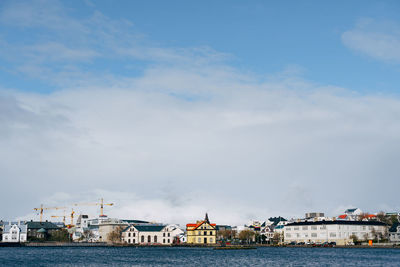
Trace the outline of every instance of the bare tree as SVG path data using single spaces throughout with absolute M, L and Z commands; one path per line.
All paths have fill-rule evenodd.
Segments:
M 120 226 L 117 227 L 107 235 L 108 240 L 109 240 L 114 243 L 120 242 L 121 241 L 121 237 L 123 228 Z
M 281 233 L 275 232 L 272 238 L 272 243 L 275 244 L 279 244 L 283 238 L 283 233 Z
M 250 240 L 251 242 L 255 234 L 254 231 L 248 230 L 244 230 L 239 233 L 239 238 L 242 242 L 243 241 L 247 243 L 250 243 Z
M 82 234 L 82 235 L 81 239 L 86 241 L 88 242 L 94 238 L 95 237 L 94 233 L 90 230 L 89 229 L 85 229 Z
M 370 218 L 370 214 L 368 212 L 364 212 L 357 216 L 358 221 L 362 221 L 366 219 L 368 220 Z

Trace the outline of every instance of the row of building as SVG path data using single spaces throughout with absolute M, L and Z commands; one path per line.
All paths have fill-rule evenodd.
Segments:
M 391 213 L 377 215 L 364 213 L 358 209 L 348 209 L 343 214 L 336 217 L 325 217 L 323 213 L 307 213 L 305 218 L 287 220 L 281 217 L 272 217 L 262 222 L 258 221 L 252 221 L 245 225 L 238 226 L 220 225 L 210 222 L 207 213 L 204 219 L 193 223 L 188 223 L 185 228 L 175 224 L 163 224 L 137 220 L 129 220 L 109 218 L 103 215 L 96 218 L 91 218 L 87 215 L 79 215 L 75 225 L 66 226 L 62 223 L 28 221 L 10 222 L 0 222 L 0 232 L 2 242 L 46 241 L 101 242 L 125 243 L 131 245 L 166 245 L 186 243 L 191 244 L 215 244 L 220 242 L 227 243 L 241 242 L 254 243 L 312 244 L 333 243 L 339 245 L 349 245 L 358 242 L 366 242 L 370 240 L 391 242 L 395 244 L 400 244 L 400 227 L 399 223 L 400 217 L 398 213 Z

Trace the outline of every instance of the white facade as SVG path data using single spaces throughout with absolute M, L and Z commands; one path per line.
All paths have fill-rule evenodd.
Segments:
M 129 244 L 146 245 L 168 245 L 172 244 L 174 240 L 173 231 L 168 227 L 164 225 L 154 225 L 149 224 L 145 225 L 132 225 L 126 228 L 122 233 L 122 242 Z
M 400 242 L 400 224 L 396 224 L 398 225 L 392 229 L 395 231 L 390 231 L 389 234 L 389 241 L 395 243 L 399 244 Z
M 176 239 L 180 239 L 178 240 L 182 243 L 184 243 L 186 242 L 185 233 L 179 226 L 180 225 L 172 224 L 171 224 L 166 226 L 168 229 L 170 233 L 171 231 L 171 236 Z
M 345 213 L 347 216 L 349 220 L 357 220 L 359 215 L 361 215 L 363 213 L 361 209 L 357 208 L 353 208 L 351 209 L 347 209 L 345 212 Z
M 17 243 L 22 242 L 26 242 L 27 240 L 27 225 L 26 225 L 19 222 L 14 224 L 9 223 L 8 225 L 4 225 L 4 228 L 2 238 L 2 242 L 13 242 Z
M 355 235 L 359 240 L 374 239 L 373 232 L 384 234 L 387 226 L 379 222 L 370 222 L 364 221 L 360 222 L 354 221 L 329 221 L 323 222 L 319 221 L 317 222 L 302 222 L 289 224 L 284 227 L 284 242 L 287 243 L 296 242 L 313 243 L 334 242 L 338 245 L 345 245 L 352 244 L 353 240 L 350 236 Z
M 261 229 L 260 234 L 263 236 L 265 236 L 265 240 L 268 241 L 272 240 L 272 239 L 274 235 L 273 227 L 271 226 L 266 226 L 262 228 Z

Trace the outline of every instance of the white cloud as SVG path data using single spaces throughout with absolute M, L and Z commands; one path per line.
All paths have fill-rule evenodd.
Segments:
M 54 11 L 57 16 L 48 18 L 53 25 L 42 22 L 31 9 L 19 11 L 15 6 L 2 12 L 2 23 L 16 23 L 23 12 L 31 22 L 18 27 L 41 27 L 53 32 L 64 24 L 74 28 L 54 41 L 40 40 L 27 49 L 25 45 L 12 49 L 10 44 L 2 44 L 10 49 L 10 59 L 22 73 L 38 76 L 44 82 L 57 84 L 63 89 L 46 95 L 0 90 L 0 170 L 3 190 L 0 199 L 3 203 L 13 199 L 13 205 L 2 208 L 4 218 L 30 213 L 39 204 L 58 205 L 94 201 L 102 197 L 117 204 L 108 210 L 111 216 L 149 220 L 185 223 L 202 217 L 207 210 L 217 223 L 242 223 L 252 218 L 262 219 L 274 215 L 299 216 L 308 211 L 334 212 L 337 207 L 353 203 L 363 209 L 372 211 L 381 207 L 399 208 L 396 202 L 399 167 L 396 160 L 400 155 L 400 99 L 393 97 L 351 94 L 347 89 L 318 85 L 298 77 L 301 67 L 291 67 L 282 73 L 263 77 L 241 72 L 224 62 L 226 55 L 207 48 L 164 49 L 160 47 L 142 45 L 140 34 L 125 34 L 129 23 L 112 20 L 97 12 L 87 19 L 74 19 L 56 6 L 42 12 Z M 135 76 L 89 69 L 79 64 L 107 56 L 114 58 L 126 56 L 131 60 L 145 60 L 153 62 L 143 68 L 143 73 Z M 75 30 L 86 33 L 82 42 L 72 37 Z M 50 45 L 51 49 L 39 48 L 39 44 Z M 99 39 L 103 41 L 100 46 L 92 46 Z M 23 57 L 13 57 L 20 51 Z M 28 62 L 21 60 L 27 56 Z
M 354 29 L 347 31 L 342 34 L 342 42 L 348 47 L 354 50 L 376 59 L 388 62 L 396 63 L 400 63 L 400 26 L 393 23 L 379 23 L 373 20 L 364 19 L 359 22 Z
M 399 156 L 400 116 L 400 100 L 393 98 L 347 94 L 308 83 L 308 90 L 297 90 L 292 78 L 290 86 L 284 81 L 274 90 L 276 83 L 257 82 L 252 78 L 235 80 L 233 73 L 223 73 L 219 76 L 212 70 L 199 75 L 197 71 L 167 69 L 148 72 L 143 77 L 132 79 L 122 87 L 106 88 L 69 89 L 48 95 L 41 95 L 9 92 L 9 104 L 3 107 L 0 165 L 8 190 L 3 199 L 19 193 L 21 188 L 11 182 L 15 179 L 24 186 L 23 192 L 33 192 L 28 203 L 56 203 L 57 198 L 46 199 L 56 192 L 72 194 L 77 201 L 87 194 L 85 201 L 98 199 L 102 196 L 118 205 L 109 210 L 111 215 L 141 219 L 182 223 L 208 211 L 221 223 L 233 223 L 246 222 L 252 215 L 262 219 L 271 215 L 300 216 L 311 209 L 327 212 L 334 211 L 337 206 L 352 203 L 371 212 L 383 206 L 398 208 L 394 202 L 398 184 L 397 175 L 399 168 L 395 161 Z M 28 205 L 21 202 L 6 211 L 9 215 L 24 211 Z M 183 93 L 196 96 L 188 100 L 180 95 Z M 13 124 L 20 124 L 26 127 L 6 127 Z M 69 201 L 59 200 L 62 205 Z M 370 192 L 375 192 L 372 200 Z

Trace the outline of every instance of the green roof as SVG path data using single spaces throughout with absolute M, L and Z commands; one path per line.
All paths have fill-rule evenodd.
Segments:
M 43 222 L 33 221 L 29 221 L 25 223 L 28 227 L 28 229 L 40 229 L 42 228 L 46 230 L 53 229 L 59 229 L 59 227 L 53 223 L 49 222 Z
M 132 225 L 140 232 L 159 232 L 165 228 L 167 226 L 163 225 Z M 123 231 L 127 231 L 131 226 L 129 226 Z
M 36 232 L 40 233 L 43 233 L 48 232 L 43 228 L 40 229 Z

